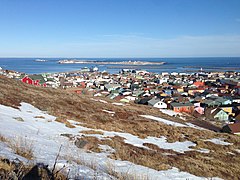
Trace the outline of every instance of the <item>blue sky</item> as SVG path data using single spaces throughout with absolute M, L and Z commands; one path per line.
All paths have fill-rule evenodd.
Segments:
M 240 56 L 240 0 L 20 0 L 0 0 L 0 57 L 189 57 L 232 56 Z

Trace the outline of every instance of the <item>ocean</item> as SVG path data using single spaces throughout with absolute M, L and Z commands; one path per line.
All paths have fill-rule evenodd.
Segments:
M 104 64 L 100 65 L 94 64 L 59 64 L 58 61 L 66 58 L 0 58 L 0 66 L 4 69 L 10 70 L 14 70 L 20 72 L 24 72 L 28 74 L 53 73 L 54 72 L 65 72 L 79 70 L 84 67 L 88 67 L 89 68 L 94 67 L 98 67 L 100 71 L 106 70 L 111 73 L 115 73 L 119 72 L 122 68 L 131 69 L 133 68 L 138 69 L 142 69 L 157 73 L 166 72 L 195 72 L 200 70 L 207 71 L 233 71 L 240 72 L 240 57 L 213 57 L 209 58 L 73 58 L 79 60 L 89 60 L 109 62 L 126 61 L 137 61 L 160 62 L 167 62 L 163 65 L 150 65 L 134 66 Z M 45 62 L 39 62 L 34 60 L 41 59 L 48 60 Z

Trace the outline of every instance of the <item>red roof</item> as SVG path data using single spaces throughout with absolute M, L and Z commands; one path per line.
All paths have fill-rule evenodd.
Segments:
M 240 131 L 240 123 L 233 123 L 235 124 L 230 124 L 228 125 L 231 130 L 232 133 L 239 133 Z
M 198 87 L 200 86 L 204 86 L 206 84 L 203 82 L 198 81 L 194 82 L 194 85 Z

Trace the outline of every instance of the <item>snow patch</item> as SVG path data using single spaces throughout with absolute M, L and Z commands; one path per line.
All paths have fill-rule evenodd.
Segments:
M 207 130 L 203 128 L 202 128 L 191 123 L 186 123 L 187 126 L 190 127 L 201 130 Z
M 164 123 L 164 124 L 180 127 L 188 127 L 186 125 L 176 122 L 175 122 L 161 118 L 150 115 L 139 115 L 142 117 L 146 118 L 160 122 Z
M 127 133 L 113 132 L 107 131 L 103 131 L 104 133 L 104 135 L 102 135 L 102 138 L 106 137 L 110 137 L 119 136 L 124 138 L 125 139 L 124 142 L 132 145 L 138 147 L 149 149 L 148 147 L 143 145 L 145 143 L 150 143 L 155 145 L 162 149 L 170 149 L 177 152 L 182 153 L 186 152 L 184 151 L 189 151 L 194 150 L 188 147 L 192 146 L 196 146 L 196 144 L 190 141 L 179 142 L 179 141 L 173 143 L 169 143 L 167 142 L 167 138 L 162 136 L 162 137 L 159 138 L 155 137 L 148 137 L 144 139 L 142 139 L 137 136 Z
M 52 167 L 54 163 L 60 147 L 62 148 L 57 164 L 57 168 L 62 168 L 65 164 L 66 170 L 70 169 L 69 179 L 72 179 L 80 177 L 91 179 L 95 178 L 98 179 L 111 179 L 113 178 L 101 170 L 107 167 L 107 162 L 114 164 L 114 170 L 121 173 L 136 174 L 141 177 L 145 176 L 149 179 L 161 179 L 165 180 L 170 179 L 205 179 L 188 173 L 180 171 L 176 168 L 174 168 L 164 171 L 158 171 L 126 161 L 118 161 L 108 158 L 106 153 L 88 153 L 76 147 L 68 138 L 61 136 L 61 134 L 71 134 L 76 136 L 79 135 L 79 131 L 88 130 L 90 129 L 78 125 L 76 128 L 68 128 L 63 124 L 55 121 L 56 117 L 46 114 L 48 113 L 43 112 L 31 105 L 26 103 L 22 103 L 18 110 L 11 107 L 0 105 L 0 120 L 1 134 L 7 138 L 12 139 L 19 137 L 25 138 L 33 143 L 34 163 L 43 163 Z M 178 152 L 182 152 L 190 150 L 189 146 L 194 146 L 194 143 L 188 141 L 184 142 L 167 143 L 165 137 L 158 138 L 150 137 L 142 139 L 127 133 L 122 133 L 103 131 L 105 136 L 113 136 L 118 135 L 125 138 L 125 142 L 144 148 L 143 143 L 152 143 L 157 145 L 161 148 L 171 148 Z M 0 143 L 1 156 L 4 156 L 10 159 L 18 158 L 24 162 L 23 158 L 13 153 L 13 151 L 4 143 Z M 96 168 L 92 168 L 83 164 L 76 164 L 77 161 L 83 162 L 82 158 L 87 162 L 95 163 Z M 25 121 L 16 121 L 13 117 L 20 117 Z M 107 151 L 107 149 L 112 150 L 104 145 L 99 147 Z M 45 118 L 34 118 L 37 116 L 42 116 Z M 71 124 L 76 122 L 69 120 Z
M 170 116 L 172 116 L 183 115 L 180 113 L 178 113 L 168 109 L 160 109 L 161 112 Z
M 126 106 L 122 103 L 112 103 L 113 105 L 122 106 Z
M 115 114 L 115 112 L 107 110 L 101 110 L 104 112 L 111 114 Z
M 89 98 L 94 101 L 103 103 L 107 104 L 108 102 L 104 100 L 99 99 Z
M 109 103 L 107 101 L 103 100 L 99 100 L 99 102 L 105 103 Z
M 197 151 L 203 153 L 209 153 L 211 151 L 209 149 L 201 148 L 195 151 Z
M 220 145 L 232 145 L 232 143 L 227 142 L 223 141 L 226 139 L 222 138 L 215 138 L 211 139 L 205 140 L 206 141 L 212 142 L 212 143 Z
M 168 120 L 158 117 L 157 117 L 150 115 L 139 115 L 142 117 L 146 118 L 160 122 L 161 122 L 165 124 L 179 127 L 189 127 L 201 130 L 205 130 L 205 129 L 195 125 L 191 123 L 186 123 L 184 124 Z

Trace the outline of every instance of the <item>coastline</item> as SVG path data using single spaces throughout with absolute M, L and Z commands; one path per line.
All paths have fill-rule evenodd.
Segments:
M 88 58 L 76 59 L 74 60 L 84 61 L 85 63 L 64 64 L 60 64 L 57 62 L 61 59 L 67 59 L 65 58 L 0 58 L 0 65 L 3 69 L 14 70 L 20 72 L 24 72 L 28 74 L 39 74 L 48 72 L 52 73 L 61 72 L 66 72 L 70 71 L 79 70 L 84 67 L 93 68 L 94 66 L 98 67 L 100 71 L 109 71 L 109 73 L 117 73 L 121 69 L 142 69 L 146 70 L 150 72 L 158 73 L 167 72 L 185 72 L 190 71 L 195 72 L 201 69 L 205 71 L 235 71 L 240 72 L 240 57 L 236 58 L 231 58 L 231 61 L 228 61 L 228 58 L 192 58 L 190 63 L 190 58 L 167 58 L 169 59 L 161 58 L 126 58 Z M 151 65 L 147 64 L 141 65 L 122 64 L 121 62 L 125 62 L 130 59 L 133 61 L 151 62 Z M 48 60 L 45 62 L 36 62 L 35 59 L 41 59 Z M 158 63 L 163 61 L 167 63 L 158 65 Z M 96 63 L 90 63 L 94 61 Z M 73 60 L 73 58 L 71 59 L 68 60 Z M 113 64 L 109 63 L 113 62 Z
M 119 65 L 162 65 L 167 63 L 162 61 L 161 62 L 157 62 L 141 61 L 130 61 L 132 60 L 126 61 L 122 61 L 116 62 L 110 61 L 106 62 L 100 61 L 91 60 L 93 61 L 87 60 L 61 60 L 57 62 L 60 64 L 91 64 L 108 65 L 114 64 Z

